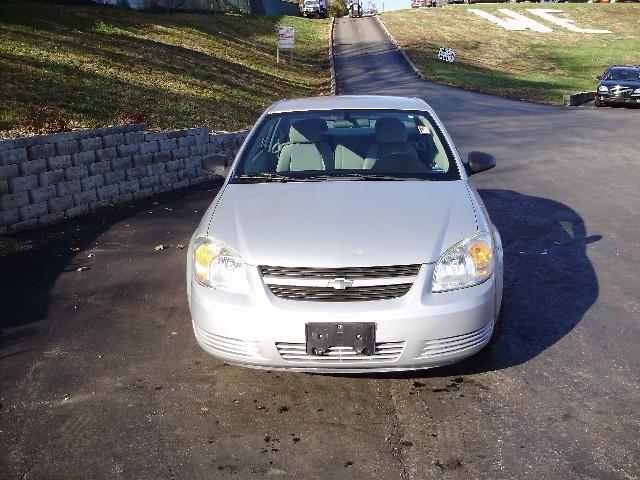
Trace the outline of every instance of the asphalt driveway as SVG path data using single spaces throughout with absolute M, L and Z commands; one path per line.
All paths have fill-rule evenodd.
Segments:
M 495 154 L 499 167 L 474 179 L 503 238 L 505 249 L 505 331 L 496 348 L 451 368 L 405 375 L 337 376 L 265 372 L 227 366 L 203 353 L 195 343 L 187 310 L 184 276 L 186 245 L 205 208 L 215 195 L 215 187 L 175 194 L 109 211 L 103 215 L 12 238 L 0 260 L 0 478 L 48 479 L 67 478 L 244 478 L 467 479 L 640 478 L 640 348 L 640 239 L 639 110 L 552 107 L 483 95 L 418 80 L 411 74 L 372 18 L 337 20 L 336 57 L 340 93 L 376 93 L 419 96 L 431 103 L 448 126 L 462 153 L 481 149 Z

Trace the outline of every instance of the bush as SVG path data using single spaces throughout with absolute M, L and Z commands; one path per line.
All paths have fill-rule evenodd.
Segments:
M 347 16 L 349 12 L 348 11 L 346 0 L 331 0 L 328 4 L 328 13 L 330 17 L 340 17 Z
M 68 120 L 59 109 L 50 107 L 32 104 L 28 104 L 23 107 L 21 114 L 21 126 L 24 131 L 35 134 L 42 134 L 57 133 L 72 130 Z
M 124 108 L 117 111 L 115 120 L 117 125 L 126 124 L 132 124 L 149 123 L 151 115 L 146 110 L 142 109 L 124 109 Z

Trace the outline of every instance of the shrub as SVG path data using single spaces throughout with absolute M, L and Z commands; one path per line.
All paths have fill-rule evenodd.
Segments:
M 348 15 L 348 9 L 347 4 L 345 0 L 331 0 L 328 4 L 327 8 L 329 16 L 334 17 L 342 17 Z
M 33 104 L 28 104 L 23 107 L 21 114 L 21 128 L 30 133 L 41 134 L 55 133 L 72 130 L 69 121 L 59 109 Z
M 150 119 L 150 113 L 143 109 L 119 109 L 116 114 L 116 125 L 127 124 L 133 124 L 148 123 Z

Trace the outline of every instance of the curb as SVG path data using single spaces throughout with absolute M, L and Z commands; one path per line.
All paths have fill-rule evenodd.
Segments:
M 566 106 L 578 106 L 593 100 L 595 99 L 595 92 L 577 92 L 579 93 L 568 94 L 563 96 Z
M 334 54 L 334 35 L 335 17 L 331 18 L 329 37 L 329 58 L 330 64 L 331 86 L 331 95 L 337 95 L 337 83 L 335 67 Z
M 378 15 L 375 15 L 376 20 L 381 27 L 392 44 L 400 53 L 414 74 L 423 80 L 426 80 L 426 77 L 409 57 L 404 50 L 398 43 Z

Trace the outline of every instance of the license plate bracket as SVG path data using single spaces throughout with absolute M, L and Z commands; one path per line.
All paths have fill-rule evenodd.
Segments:
M 337 322 L 321 322 L 319 323 L 307 323 L 305 327 L 306 333 L 306 353 L 310 355 L 325 355 L 331 347 L 351 347 L 358 355 L 372 356 L 375 351 L 375 336 L 376 324 L 369 322 L 339 323 Z

